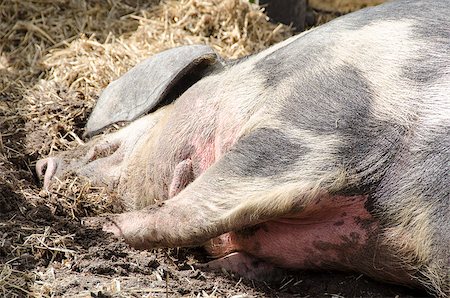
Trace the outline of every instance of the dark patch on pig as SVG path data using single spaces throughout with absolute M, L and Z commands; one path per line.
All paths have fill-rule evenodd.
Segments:
M 302 200 L 295 200 L 295 201 L 290 209 L 290 213 L 294 214 L 299 213 L 305 209 L 305 205 L 300 201 Z
M 293 164 L 307 155 L 308 149 L 297 142 L 293 142 L 281 131 L 277 129 L 267 128 L 262 128 L 254 131 L 249 135 L 239 140 L 229 154 L 225 156 L 226 162 L 230 170 L 234 171 L 235 174 L 242 176 L 252 176 L 269 177 L 278 175 L 291 170 Z
M 419 84 L 423 85 L 423 89 L 424 88 L 433 81 L 440 79 L 445 73 L 442 66 L 444 65 L 445 61 L 440 61 L 436 59 L 430 58 L 435 55 L 434 49 L 438 48 L 442 45 L 438 44 L 429 43 L 434 48 L 429 50 L 432 52 L 425 52 L 417 53 L 418 57 L 412 60 L 406 65 L 403 68 L 402 72 L 402 76 Z M 450 53 L 450 49 L 446 51 Z
M 340 159 L 335 166 L 344 167 L 351 176 L 361 177 L 360 182 L 341 190 L 344 195 L 366 194 L 372 191 L 383 174 L 384 169 L 381 165 L 386 163 L 394 153 L 406 130 L 405 128 L 395 123 L 375 119 L 371 111 L 371 106 L 374 101 L 374 95 L 369 86 L 367 79 L 354 67 L 348 65 L 336 69 L 330 70 L 325 74 L 317 72 L 301 79 L 296 84 L 290 97 L 278 116 L 301 130 L 313 132 L 319 135 L 333 135 L 337 140 L 342 140 L 342 144 L 338 149 Z M 334 165 L 326 165 L 330 168 Z
M 374 199 L 373 194 L 369 194 L 364 204 L 364 208 L 372 215 L 375 213 L 376 209 L 374 203 L 375 205 L 375 203 Z
M 343 222 L 345 221 L 341 220 L 336 222 L 332 225 L 337 226 L 341 226 L 345 223 Z
M 338 191 L 331 192 L 332 195 L 345 196 L 366 195 L 370 193 L 375 186 L 376 182 L 375 180 L 373 185 L 368 183 L 364 184 L 355 184 L 347 185 L 345 188 L 337 190 Z M 366 177 L 366 179 L 370 179 L 370 177 Z M 356 175 L 356 174 L 357 173 L 353 174 Z
M 255 236 L 258 231 L 262 230 L 268 233 L 268 229 L 265 224 L 259 224 L 254 226 L 244 228 L 239 230 L 235 232 L 236 237 L 239 239 L 244 240 L 248 240 L 253 238 L 253 240 L 251 243 L 251 251 L 254 253 L 259 252 L 261 249 L 261 244 L 257 239 Z
M 425 42 L 430 49 L 424 51 L 422 48 L 420 52 L 415 53 L 415 58 L 410 61 L 403 67 L 402 76 L 416 83 L 421 87 L 425 88 L 430 87 L 426 84 L 431 84 L 442 78 L 448 71 L 444 68 L 448 66 L 448 56 L 450 52 L 450 34 L 447 27 L 436 24 L 443 21 L 439 20 L 439 16 L 433 14 L 433 17 L 428 17 L 415 21 L 419 23 L 413 26 L 413 33 L 411 37 L 419 42 Z M 434 30 L 424 29 L 432 26 Z
M 359 234 L 354 232 L 351 232 L 349 236 L 342 236 L 340 237 L 342 241 L 343 242 L 337 243 L 339 244 L 327 242 L 320 240 L 314 241 L 313 243 L 314 247 L 318 249 L 319 250 L 326 251 L 333 250 L 337 252 L 340 256 L 342 254 L 343 256 L 347 255 L 349 251 L 351 251 L 356 248 L 359 244 L 358 245 L 358 241 L 360 238 Z
M 308 31 L 303 36 L 261 59 L 255 63 L 255 70 L 265 78 L 264 85 L 265 90 L 270 90 L 276 87 L 284 80 L 289 77 L 297 76 L 299 84 L 303 79 L 298 72 L 311 69 L 316 69 L 320 60 L 327 48 L 327 44 L 317 40 L 318 36 L 313 34 L 311 36 Z M 308 52 L 308 56 L 304 54 Z
M 377 221 L 373 218 L 370 218 L 364 219 L 358 216 L 357 217 L 353 217 L 353 219 L 361 228 L 365 230 L 369 233 L 374 230 L 375 225 Z
M 363 130 L 368 120 L 372 117 L 370 113 L 370 106 L 373 101 L 373 94 L 369 87 L 366 79 L 360 74 L 358 70 L 350 66 L 345 66 L 340 68 L 328 71 L 330 73 L 318 74 L 310 74 L 307 78 L 303 78 L 294 86 L 291 94 L 283 107 L 279 116 L 300 129 L 315 132 L 319 134 L 335 134 L 340 133 L 344 135 L 353 137 L 356 133 L 352 130 L 359 129 Z
M 258 225 L 244 228 L 239 230 L 235 232 L 240 238 L 249 238 L 254 236 L 257 231 L 261 229 L 263 225 L 261 224 L 262 225 Z

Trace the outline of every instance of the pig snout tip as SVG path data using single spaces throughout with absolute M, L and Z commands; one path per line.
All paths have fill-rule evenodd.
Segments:
M 56 173 L 58 165 L 57 159 L 49 157 L 51 158 L 46 158 L 38 161 L 36 164 L 36 172 L 39 178 L 44 180 L 43 185 L 44 190 L 48 190 L 51 180 L 54 176 Z

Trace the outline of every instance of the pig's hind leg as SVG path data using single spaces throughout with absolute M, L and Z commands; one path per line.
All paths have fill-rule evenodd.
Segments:
M 113 219 L 104 229 L 123 237 L 130 244 L 138 248 L 149 248 L 167 246 L 191 246 L 200 245 L 212 238 L 227 232 L 258 224 L 265 221 L 301 211 L 317 197 L 334 189 L 342 184 L 342 173 L 339 169 L 328 166 L 334 156 L 330 145 L 319 152 L 310 151 L 301 143 L 289 138 L 280 130 L 263 128 L 252 132 L 237 142 L 234 147 L 200 176 L 174 197 L 157 205 L 147 207 L 140 211 L 125 213 Z
M 221 271 L 225 270 L 230 273 L 234 273 L 240 276 L 251 280 L 272 281 L 278 280 L 285 276 L 285 272 L 283 269 L 279 268 L 268 262 L 264 261 L 244 252 L 232 252 L 225 256 L 211 261 L 205 264 L 197 264 L 197 267 L 215 271 Z

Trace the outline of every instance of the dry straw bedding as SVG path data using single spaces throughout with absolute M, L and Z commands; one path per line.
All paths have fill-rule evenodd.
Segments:
M 32 170 L 36 159 L 63 150 L 67 150 L 83 143 L 81 136 L 86 119 L 102 89 L 112 80 L 118 77 L 139 61 L 155 53 L 175 46 L 191 44 L 209 44 L 221 55 L 228 58 L 237 58 L 263 49 L 290 36 L 292 32 L 287 26 L 271 24 L 258 6 L 243 0 L 189 0 L 156 2 L 131 0 L 124 1 L 82 0 L 11 0 L 0 1 L 0 229 L 0 295 L 12 296 L 28 294 L 33 296 L 52 295 L 52 290 L 44 281 L 44 275 L 32 268 L 16 264 L 17 258 L 56 260 L 70 263 L 78 251 L 71 234 L 60 235 L 58 230 L 35 222 L 20 221 L 16 218 L 40 218 L 32 212 L 46 212 L 71 219 L 99 214 L 106 211 L 116 212 L 121 209 L 113 195 L 100 188 L 94 188 L 84 179 L 71 176 L 54 184 L 49 193 L 41 191 Z

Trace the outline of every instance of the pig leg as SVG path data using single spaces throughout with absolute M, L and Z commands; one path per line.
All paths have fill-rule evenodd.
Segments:
M 261 280 L 265 281 L 270 280 L 275 280 L 278 278 L 283 276 L 283 270 L 267 262 L 263 261 L 243 252 L 234 252 L 223 257 L 215 260 L 211 261 L 204 265 L 200 265 L 199 267 L 216 271 L 219 271 L 223 269 L 232 273 L 235 273 L 246 278 L 253 280 Z
M 220 257 L 205 264 L 196 265 L 200 268 L 217 271 L 224 270 L 252 280 L 275 280 L 281 276 L 283 276 L 284 270 L 276 267 L 272 264 L 245 252 L 236 240 L 236 233 L 230 232 L 212 239 L 204 246 L 211 256 Z
M 281 131 L 274 129 L 260 129 L 239 140 L 233 148 L 176 196 L 157 205 L 147 207 L 143 210 L 121 214 L 105 226 L 105 230 L 124 237 L 125 241 L 137 248 L 149 248 L 167 246 L 191 246 L 200 245 L 212 238 L 230 231 L 236 230 L 288 214 L 300 211 L 322 193 L 335 190 L 342 182 L 342 172 L 338 167 L 326 166 L 338 163 L 329 160 L 335 155 L 327 153 L 329 146 L 318 152 L 312 152 L 303 147 L 304 143 L 297 142 L 287 138 Z

